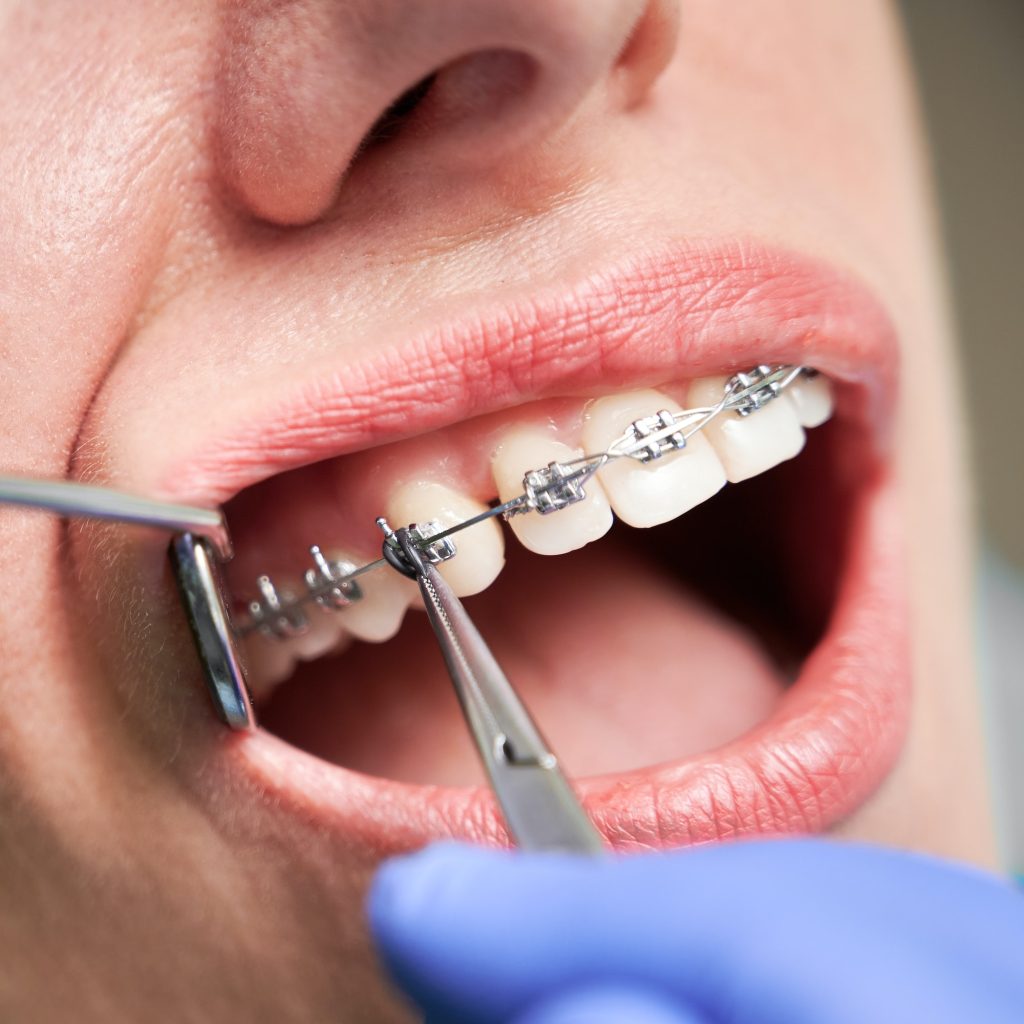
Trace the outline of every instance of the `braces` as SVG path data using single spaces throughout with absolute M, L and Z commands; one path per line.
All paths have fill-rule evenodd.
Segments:
M 433 565 L 454 557 L 457 549 L 451 539 L 454 534 L 498 515 L 506 519 L 529 513 L 552 514 L 586 499 L 585 485 L 605 464 L 626 457 L 647 464 L 686 448 L 687 440 L 724 412 L 732 411 L 745 418 L 775 399 L 800 376 L 814 377 L 818 371 L 806 366 L 759 364 L 750 370 L 734 374 L 726 382 L 721 400 L 713 406 L 695 408 L 675 413 L 663 409 L 633 422 L 606 450 L 563 462 L 554 462 L 524 474 L 523 493 L 480 514 L 443 530 L 437 521 L 408 526 L 419 551 Z M 303 606 L 313 602 L 328 610 L 342 609 L 363 596 L 356 579 L 387 564 L 404 573 L 404 562 L 394 533 L 382 519 L 376 520 L 386 534 L 382 557 L 358 567 L 349 562 L 328 562 L 316 544 L 310 550 L 316 566 L 304 572 L 306 591 L 300 595 L 278 590 L 265 574 L 256 581 L 261 596 L 248 604 L 248 618 L 236 627 L 240 637 L 257 632 L 283 640 L 302 633 L 309 627 Z
M 491 517 L 554 513 L 586 498 L 585 484 L 607 463 L 623 457 L 647 464 L 684 449 L 688 439 L 725 411 L 749 416 L 780 395 L 796 378 L 817 373 L 807 366 L 762 364 L 728 379 L 717 404 L 673 413 L 663 409 L 633 422 L 606 450 L 525 473 L 522 494 L 442 531 L 438 523 L 413 524 L 394 533 L 383 519 L 377 521 L 385 535 L 381 558 L 361 566 L 327 559 L 318 545 L 310 548 L 314 565 L 304 573 L 305 592 L 297 595 L 278 590 L 267 575 L 257 579 L 258 598 L 249 603 L 247 620 L 236 626 L 226 601 L 227 590 L 219 573 L 219 564 L 230 560 L 234 551 L 222 511 L 180 505 L 71 481 L 0 476 L 0 503 L 31 507 L 64 516 L 110 520 L 171 531 L 170 561 L 217 716 L 233 729 L 253 729 L 256 720 L 237 639 L 257 631 L 283 639 L 303 633 L 309 623 L 303 606 L 312 602 L 327 610 L 340 610 L 363 597 L 358 578 L 387 564 L 408 575 L 407 549 L 415 549 L 422 564 L 435 565 L 456 556 L 453 535 Z

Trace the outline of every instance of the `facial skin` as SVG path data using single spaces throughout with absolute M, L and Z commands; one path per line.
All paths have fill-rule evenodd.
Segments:
M 64 4 L 10 0 L 0 3 L 0 357 L 0 464 L 5 472 L 93 478 L 147 493 L 166 492 L 169 472 L 321 360 L 364 356 L 398 330 L 442 322 L 494 296 L 531 293 L 660 244 L 697 239 L 753 239 L 825 260 L 867 283 L 895 323 L 904 383 L 891 438 L 909 585 L 914 692 L 909 732 L 896 767 L 873 796 L 837 827 L 838 833 L 988 863 L 993 861 L 970 660 L 966 491 L 949 332 L 903 52 L 888 4 L 806 0 L 784 4 L 681 2 L 449 0 L 428 6 L 409 0 Z M 216 751 L 236 743 L 210 715 L 164 563 L 165 538 L 115 527 L 72 526 L 17 510 L 0 509 L 0 578 L 5 595 L 0 634 L 0 872 L 5 896 L 0 922 L 0 1017 L 13 1020 L 400 1020 L 404 1012 L 376 973 L 362 920 L 362 893 L 380 855 L 403 847 L 337 828 L 225 769 Z M 367 130 L 404 89 L 468 53 L 417 120 L 387 144 L 359 151 Z

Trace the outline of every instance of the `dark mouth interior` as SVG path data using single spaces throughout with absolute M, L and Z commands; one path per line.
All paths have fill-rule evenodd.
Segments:
M 576 553 L 550 558 L 533 555 L 509 537 L 506 568 L 487 591 L 464 602 L 553 746 L 574 774 L 600 774 L 693 755 L 733 739 L 767 716 L 827 627 L 841 578 L 856 475 L 850 469 L 859 447 L 851 425 L 837 420 L 809 432 L 800 456 L 742 484 L 726 486 L 718 495 L 674 521 L 646 531 L 616 525 L 607 537 Z M 478 763 L 424 614 L 412 608 L 397 636 L 384 645 L 358 642 L 340 654 L 304 664 L 259 709 L 261 725 L 297 747 L 349 769 L 421 784 L 467 784 L 481 781 Z

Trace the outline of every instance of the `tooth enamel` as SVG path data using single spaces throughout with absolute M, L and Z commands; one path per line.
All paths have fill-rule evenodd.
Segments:
M 338 619 L 345 630 L 356 639 L 373 642 L 383 642 L 393 637 L 401 626 L 406 611 L 412 602 L 418 598 L 418 591 L 414 582 L 400 575 L 388 567 L 383 567 L 358 578 L 363 597 L 337 612 Z M 361 564 L 359 560 L 350 556 L 330 554 L 329 558 Z
M 631 458 L 620 458 L 609 463 L 599 471 L 599 476 L 616 516 L 633 527 L 650 527 L 676 518 L 713 495 L 727 482 L 721 462 L 706 439 L 698 432 L 689 438 L 683 450 L 669 453 L 646 464 Z M 581 441 L 587 452 L 601 452 L 624 433 L 632 422 L 660 411 L 680 412 L 679 404 L 653 389 L 605 397 L 594 402 L 587 408 Z
M 830 381 L 822 373 L 812 377 L 801 376 L 786 388 L 784 393 L 796 410 L 798 421 L 806 428 L 812 428 L 820 425 L 829 419 L 833 410 L 833 398 Z
M 778 397 L 744 418 L 734 411 L 722 412 L 701 430 L 720 459 L 729 482 L 738 482 L 759 474 L 798 454 L 803 447 L 805 436 L 794 405 Z M 687 407 L 692 408 L 716 405 L 722 396 L 726 377 L 694 379 L 688 392 Z
M 538 554 L 558 555 L 580 548 L 604 535 L 611 526 L 613 518 L 606 494 L 599 481 L 595 478 L 585 483 L 586 500 L 545 515 L 534 512 L 512 517 L 508 522 L 522 545 Z M 492 470 L 500 500 L 504 502 L 523 493 L 523 477 L 529 471 L 543 468 L 551 462 L 567 462 L 579 457 L 582 453 L 557 440 L 549 434 L 537 428 L 516 428 L 504 436 L 493 457 Z
M 346 632 L 340 616 L 337 612 L 326 611 L 318 609 L 311 609 L 309 619 L 309 627 L 305 633 L 288 641 L 287 644 L 298 659 L 306 661 L 315 660 L 335 648 L 344 637 Z
M 496 579 L 504 564 L 504 539 L 500 525 L 496 519 L 489 519 L 453 536 L 457 551 L 455 558 L 439 564 L 438 569 L 458 596 L 469 596 L 483 591 Z M 391 496 L 387 504 L 387 517 L 393 523 L 403 525 L 418 522 L 436 521 L 445 529 L 486 511 L 487 506 L 440 483 L 428 480 L 401 485 Z
M 289 677 L 294 670 L 296 658 L 289 645 L 276 638 L 264 636 L 256 633 L 245 639 L 245 660 L 247 681 L 253 698 L 258 700 L 267 695 L 276 685 Z

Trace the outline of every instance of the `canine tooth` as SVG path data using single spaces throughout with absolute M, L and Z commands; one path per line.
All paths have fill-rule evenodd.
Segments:
M 558 555 L 580 548 L 604 535 L 612 525 L 613 517 L 604 489 L 595 477 L 584 485 L 586 500 L 545 515 L 534 512 L 512 517 L 509 521 L 511 528 L 523 545 L 538 554 Z M 516 428 L 505 435 L 492 458 L 492 471 L 500 500 L 504 502 L 523 493 L 523 477 L 529 471 L 543 468 L 551 462 L 567 462 L 579 457 L 581 453 L 537 428 Z
M 469 596 L 485 590 L 498 576 L 504 564 L 504 539 L 500 525 L 495 518 L 477 524 L 453 537 L 458 552 L 454 558 L 438 565 L 438 569 L 458 596 Z M 436 520 L 445 529 L 486 511 L 487 506 L 441 483 L 430 481 L 420 481 L 403 485 L 392 494 L 386 505 L 390 522 L 403 525 Z
M 598 472 L 616 516 L 633 527 L 650 527 L 676 518 L 713 495 L 727 482 L 721 462 L 706 439 L 698 432 L 689 438 L 684 449 L 666 454 L 645 464 L 627 456 L 610 462 Z M 598 453 L 619 438 L 632 422 L 662 410 L 675 413 L 681 411 L 677 402 L 654 390 L 643 390 L 605 397 L 594 402 L 587 408 L 582 438 L 585 451 Z
M 731 411 L 722 412 L 702 430 L 724 466 L 726 477 L 730 482 L 738 482 L 759 474 L 798 454 L 803 447 L 805 436 L 793 404 L 777 398 L 745 417 Z M 691 408 L 714 405 L 721 399 L 726 377 L 695 379 L 688 390 L 687 404 Z
M 784 394 L 792 403 L 796 410 L 798 421 L 806 428 L 812 428 L 820 425 L 829 419 L 833 410 L 833 398 L 831 384 L 826 376 L 819 374 L 813 377 L 802 376 L 790 384 L 785 390 Z
M 336 613 L 343 628 L 356 639 L 373 642 L 383 642 L 393 637 L 398 631 L 409 606 L 418 596 L 417 584 L 388 568 L 381 568 L 359 578 L 363 597 Z M 333 560 L 348 560 L 359 564 L 358 560 L 345 556 L 331 556 Z

